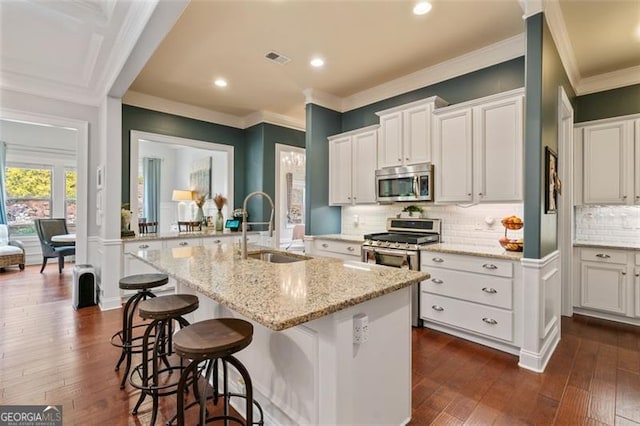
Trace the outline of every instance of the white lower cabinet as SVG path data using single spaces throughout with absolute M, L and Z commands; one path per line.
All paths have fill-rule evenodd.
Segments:
M 330 239 L 324 239 L 320 237 L 313 237 L 313 240 L 305 242 L 305 247 L 308 254 L 322 256 L 338 258 L 346 260 L 361 261 L 361 242 Z
M 430 273 L 431 277 L 421 283 L 420 313 L 426 327 L 434 328 L 493 347 L 515 353 L 520 344 L 521 338 L 520 325 L 521 303 L 521 273 L 519 264 L 514 261 L 482 257 L 424 251 L 421 254 L 421 270 Z
M 574 296 L 576 312 L 598 317 L 626 322 L 634 322 L 633 317 L 640 317 L 640 281 L 639 274 L 640 268 L 637 264 L 634 270 L 634 251 L 598 248 L 580 248 L 578 275 Z

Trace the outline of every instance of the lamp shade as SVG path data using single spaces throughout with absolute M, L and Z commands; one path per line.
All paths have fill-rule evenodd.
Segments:
M 193 192 L 189 190 L 173 190 L 172 195 L 172 200 L 175 201 L 192 201 L 193 199 Z

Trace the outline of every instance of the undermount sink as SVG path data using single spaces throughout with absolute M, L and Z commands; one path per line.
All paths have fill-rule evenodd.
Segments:
M 311 257 L 300 255 L 288 254 L 277 252 L 263 251 L 265 252 L 253 253 L 248 254 L 248 258 L 260 260 L 271 263 L 290 263 L 308 260 L 312 258 Z

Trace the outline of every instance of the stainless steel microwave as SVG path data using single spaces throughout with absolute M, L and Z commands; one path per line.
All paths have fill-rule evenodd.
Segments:
M 376 200 L 379 202 L 410 201 L 433 201 L 433 165 L 430 163 L 423 163 L 410 166 L 387 168 L 376 170 L 375 174 L 376 186 Z

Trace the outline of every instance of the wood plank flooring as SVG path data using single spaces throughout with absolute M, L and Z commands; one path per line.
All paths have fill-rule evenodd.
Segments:
M 413 425 L 501 424 L 506 425 L 529 424 L 556 425 L 590 424 L 640 425 L 640 328 L 581 316 L 562 319 L 562 339 L 545 372 L 538 374 L 518 368 L 516 357 L 427 329 L 413 330 Z M 122 392 L 119 388 L 120 373 L 112 370 L 120 352 L 109 344 L 110 337 L 120 326 L 120 310 L 101 312 L 96 306 L 75 311 L 71 308 L 71 264 L 60 275 L 54 269 L 39 275 L 37 266 L 27 267 L 23 273 L 12 267 L 0 273 L 0 404 L 63 404 L 64 425 L 147 425 L 150 420 L 151 401 L 144 403 L 137 418 L 130 413 L 139 393 L 128 385 Z M 162 424 L 175 413 L 175 397 L 161 398 L 157 425 Z M 189 424 L 197 423 L 192 417 Z

